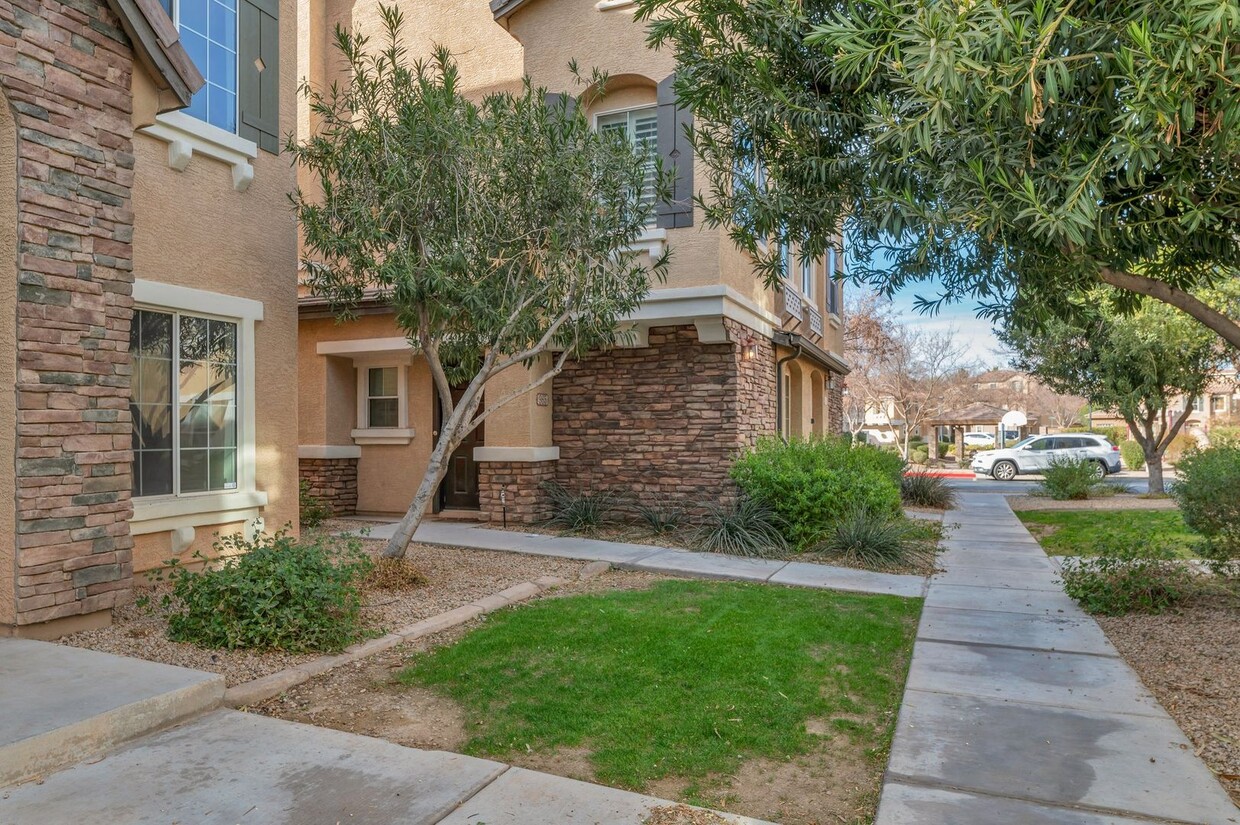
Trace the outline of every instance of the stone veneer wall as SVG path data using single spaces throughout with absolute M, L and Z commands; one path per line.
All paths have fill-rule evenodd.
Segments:
M 838 435 L 844 432 L 843 391 L 844 377 L 836 374 L 832 373 L 827 377 L 834 380 L 835 386 L 827 389 L 827 432 Z
M 550 516 L 550 503 L 541 485 L 555 479 L 557 462 L 553 460 L 532 462 L 479 462 L 479 495 L 480 509 L 488 522 L 495 524 L 502 523 L 506 507 L 508 522 L 514 524 L 530 524 L 545 520 Z M 501 503 L 501 491 L 506 493 L 505 500 Z
M 301 458 L 299 462 L 299 480 L 308 483 L 308 491 L 310 495 L 320 500 L 331 509 L 334 516 L 355 515 L 357 510 L 358 490 L 358 458 L 315 459 Z
M 133 214 L 131 200 L 135 158 L 132 150 L 131 95 L 132 52 L 117 20 L 102 0 L 0 0 L 0 79 L 18 130 L 18 257 L 17 336 L 16 583 L 5 579 L 0 586 L 16 586 L 16 624 L 25 625 L 107 610 L 131 595 L 132 542 L 127 523 L 132 513 L 129 331 L 131 315 Z
M 554 382 L 553 442 L 560 450 L 555 479 L 576 493 L 606 489 L 636 494 L 637 500 L 646 503 L 672 502 L 694 510 L 730 496 L 736 491 L 727 473 L 736 454 L 763 434 L 774 432 L 774 351 L 769 340 L 727 320 L 730 343 L 702 344 L 693 325 L 650 328 L 647 347 L 609 350 L 572 363 Z M 745 355 L 745 340 L 752 339 L 755 352 L 749 359 Z

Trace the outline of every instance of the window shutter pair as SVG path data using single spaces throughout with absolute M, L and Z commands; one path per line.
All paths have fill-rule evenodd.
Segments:
M 239 0 L 238 88 L 240 120 L 237 133 L 242 137 L 255 142 L 262 150 L 275 154 L 279 153 L 279 0 Z
M 692 123 L 692 113 L 688 108 L 680 106 L 674 87 L 676 75 L 672 74 L 659 83 L 657 89 L 657 105 L 658 153 L 662 159 L 664 170 L 670 170 L 674 177 L 671 200 L 658 204 L 658 227 L 667 229 L 693 227 L 694 212 L 693 195 L 694 191 L 693 176 L 694 155 L 687 132 Z

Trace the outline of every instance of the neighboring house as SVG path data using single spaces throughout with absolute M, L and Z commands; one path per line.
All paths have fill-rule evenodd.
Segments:
M 295 5 L 288 0 L 96 0 L 0 0 L 0 189 L 0 252 L 11 268 L 0 295 L 0 370 L 16 391 L 0 399 L 0 460 L 16 472 L 0 477 L 1 497 L 16 504 L 0 513 L 0 633 L 47 637 L 109 622 L 111 608 L 130 597 L 134 574 L 211 547 L 212 533 L 238 531 L 257 518 L 271 528 L 296 519 L 295 280 L 296 231 L 285 199 L 294 182 L 288 161 L 273 154 L 294 125 Z
M 1168 421 L 1174 421 L 1185 409 L 1186 405 L 1191 404 L 1191 411 L 1181 431 L 1201 441 L 1208 441 L 1210 430 L 1214 427 L 1224 425 L 1240 425 L 1240 378 L 1237 373 L 1237 369 L 1233 368 L 1222 370 L 1201 396 L 1191 400 L 1181 396 L 1171 399 L 1167 409 Z M 1117 412 L 1097 410 L 1092 413 L 1091 420 L 1095 426 L 1110 426 L 1127 427 L 1126 423 Z
M 483 518 L 499 519 L 501 495 L 510 519 L 533 520 L 547 513 L 541 482 L 555 480 L 576 491 L 608 488 L 634 492 L 647 500 L 703 506 L 729 490 L 728 469 L 737 452 L 763 434 L 779 432 L 795 437 L 842 430 L 842 284 L 834 279 L 840 256 L 803 262 L 790 250 L 788 282 L 782 295 L 766 289 L 723 231 L 706 228 L 691 201 L 695 186 L 694 156 L 682 132 L 692 113 L 678 106 L 673 89 L 675 67 L 671 53 L 650 51 L 632 3 L 584 4 L 567 0 L 520 0 L 486 4 L 437 1 L 404 7 L 413 55 L 440 41 L 458 53 L 462 78 L 474 95 L 529 75 L 535 86 L 590 102 L 587 114 L 600 129 L 616 129 L 660 156 L 676 175 L 675 194 L 640 243 L 651 250 L 673 249 L 670 271 L 627 325 L 622 344 L 573 363 L 555 380 L 507 407 L 453 455 L 443 489 L 431 509 L 478 511 Z M 405 510 L 426 467 L 436 429 L 433 390 L 427 369 L 382 306 L 366 306 L 354 322 L 337 324 L 321 301 L 304 296 L 301 303 L 300 380 L 301 473 L 339 512 L 396 513 Z M 309 0 L 307 18 L 372 26 L 376 1 Z M 611 75 L 603 97 L 579 87 L 569 68 L 574 58 L 583 69 L 599 68 Z M 325 60 L 318 60 L 307 74 L 314 83 L 330 82 Z M 315 48 L 324 48 L 322 25 L 308 31 Z M 526 376 L 501 376 L 506 386 Z

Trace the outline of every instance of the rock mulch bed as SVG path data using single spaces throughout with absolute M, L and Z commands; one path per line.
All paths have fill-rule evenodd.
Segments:
M 1048 497 L 1034 496 L 1010 496 L 1006 497 L 1009 504 L 1014 511 L 1055 510 L 1174 510 L 1179 507 L 1174 500 L 1169 498 L 1145 498 L 1135 495 L 1121 495 L 1083 500 L 1058 501 Z
M 1097 617 L 1108 637 L 1197 748 L 1197 752 L 1212 769 L 1235 802 L 1240 806 L 1240 587 L 1229 593 L 1197 597 L 1173 612 L 1160 615 L 1131 615 L 1120 617 Z
M 363 615 L 367 626 L 377 633 L 385 633 L 455 609 L 490 596 L 509 587 L 548 576 L 576 579 L 583 563 L 575 561 L 490 551 L 412 544 L 406 556 L 423 575 L 426 582 L 403 593 L 377 589 L 364 591 L 365 605 Z M 319 654 L 291 654 L 278 651 L 269 652 L 210 650 L 166 639 L 167 611 L 160 607 L 161 597 L 168 592 L 168 584 L 155 584 L 146 591 L 151 606 L 143 608 L 134 603 L 117 609 L 111 627 L 74 634 L 59 640 L 64 644 L 222 674 L 230 687 L 316 660 Z M 380 541 L 364 541 L 366 551 L 376 555 L 383 549 Z

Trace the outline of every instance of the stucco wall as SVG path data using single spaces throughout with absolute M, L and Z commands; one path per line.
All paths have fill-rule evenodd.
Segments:
M 134 277 L 263 302 L 264 318 L 255 325 L 256 488 L 269 496 L 262 515 L 269 530 L 297 521 L 297 387 L 296 225 L 286 197 L 296 183 L 289 157 L 260 151 L 252 163 L 255 177 L 245 192 L 234 190 L 231 166 L 197 152 L 183 172 L 168 167 L 168 144 L 140 131 L 135 134 L 134 239 Z M 280 134 L 291 132 L 296 126 L 297 0 L 280 0 Z M 155 544 L 167 544 L 167 534 L 141 538 L 134 565 L 141 570 L 156 553 L 147 551 Z M 135 83 L 135 112 L 149 111 L 149 84 Z M 215 527 L 197 527 L 197 538 L 190 552 L 209 549 Z

